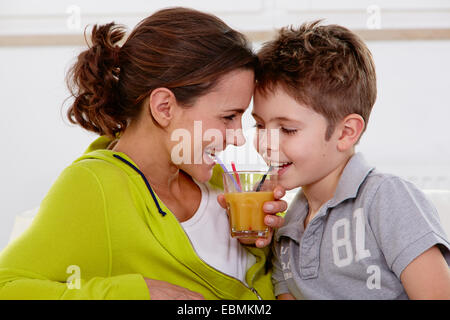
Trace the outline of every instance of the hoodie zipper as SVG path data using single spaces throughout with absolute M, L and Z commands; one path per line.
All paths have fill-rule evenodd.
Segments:
M 166 216 L 166 212 L 162 210 L 152 189 L 148 181 L 143 173 L 135 166 L 130 162 L 122 157 L 116 154 L 113 154 L 114 157 L 120 160 L 132 168 L 137 172 L 138 172 L 144 181 L 151 195 L 153 200 L 156 205 L 159 212 L 162 216 Z
M 258 299 L 259 300 L 263 300 L 255 288 L 249 286 L 249 285 L 237 278 L 224 273 L 216 268 L 207 263 L 207 262 L 200 257 L 195 248 L 191 240 L 184 229 L 180 226 L 184 233 L 188 239 L 194 252 L 198 258 L 200 260 L 211 268 L 220 273 L 226 276 L 239 282 L 243 285 L 248 289 L 249 289 L 255 294 Z M 253 282 L 255 275 L 255 274 L 251 277 L 251 282 Z
M 156 197 L 154 194 L 152 189 L 148 181 L 143 173 L 135 166 L 133 164 L 117 154 L 113 154 L 114 157 L 120 160 L 125 163 L 132 168 L 137 172 L 138 172 L 144 181 L 151 195 L 153 200 L 157 207 L 160 214 L 164 217 L 166 214 L 166 212 L 162 210 Z M 210 267 L 216 271 L 232 279 L 236 280 L 246 287 L 246 288 L 251 290 L 255 294 L 260 301 L 262 298 L 257 291 L 257 290 L 249 286 L 244 282 L 232 276 L 226 274 L 221 271 L 210 265 L 201 258 L 195 249 L 191 240 L 185 231 L 180 225 L 181 228 L 188 239 L 196 255 L 202 262 Z M 255 276 L 254 274 L 250 282 L 253 282 Z

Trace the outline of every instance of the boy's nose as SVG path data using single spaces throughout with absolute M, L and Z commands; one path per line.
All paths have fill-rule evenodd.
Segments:
M 277 130 L 272 130 L 262 129 L 257 131 L 254 140 L 254 145 L 258 153 L 269 158 L 272 156 L 272 152 L 276 153 L 279 149 L 279 136 Z
M 226 134 L 226 145 L 231 144 L 235 146 L 241 146 L 245 144 L 246 140 L 241 128 L 236 128 L 238 129 L 227 129 Z

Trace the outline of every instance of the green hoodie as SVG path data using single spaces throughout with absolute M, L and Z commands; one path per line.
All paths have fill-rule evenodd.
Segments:
M 274 299 L 271 274 L 268 270 L 266 256 L 269 250 L 246 247 L 256 258 L 256 262 L 246 273 L 246 284 L 215 269 L 198 257 L 189 239 L 177 219 L 152 191 L 132 160 L 123 153 L 105 150 L 110 141 L 107 137 L 100 137 L 92 143 L 83 156 L 75 161 L 63 171 L 41 203 L 39 211 L 32 224 L 23 235 L 7 246 L 0 254 L 0 299 L 151 299 L 144 277 L 166 281 L 200 293 L 207 299 Z M 220 166 L 215 166 L 210 183 L 222 187 Z

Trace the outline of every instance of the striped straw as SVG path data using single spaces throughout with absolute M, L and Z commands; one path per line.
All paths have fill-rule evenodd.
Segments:
M 268 170 L 264 175 L 262 179 L 258 185 L 256 189 L 257 192 L 260 191 L 261 188 L 264 183 L 265 180 L 268 174 L 272 171 L 273 167 L 274 166 L 270 165 Z
M 218 158 L 216 154 L 215 157 L 215 158 L 224 171 L 230 178 L 233 182 L 235 186 L 236 190 L 239 190 L 237 191 L 242 192 L 241 188 L 240 188 L 235 179 L 229 172 L 224 164 L 219 157 Z
M 235 164 L 232 160 L 231 163 L 231 164 L 236 180 L 239 187 L 240 193 L 242 190 L 242 188 L 238 172 L 237 172 Z

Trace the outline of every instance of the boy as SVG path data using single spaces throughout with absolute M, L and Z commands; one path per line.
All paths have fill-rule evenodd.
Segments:
M 319 21 L 296 28 L 283 28 L 276 39 L 265 44 L 259 52 L 260 66 L 258 71 L 253 113 L 259 134 L 261 129 L 279 129 L 279 144 L 260 143 L 258 151 L 278 169 L 281 185 L 288 189 L 301 187 L 287 212 L 285 225 L 276 231 L 274 247 L 274 270 L 273 279 L 276 296 L 280 299 L 450 299 L 450 244 L 440 223 L 436 210 L 414 185 L 397 177 L 381 173 L 366 163 L 360 153 L 355 153 L 355 147 L 366 127 L 376 96 L 376 74 L 371 54 L 360 38 L 344 27 L 334 25 L 322 26 Z

